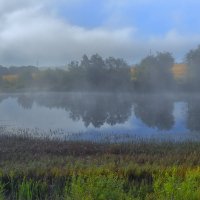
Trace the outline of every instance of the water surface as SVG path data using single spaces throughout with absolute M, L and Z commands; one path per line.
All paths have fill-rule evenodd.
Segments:
M 113 139 L 121 138 L 129 140 L 132 137 L 181 140 L 190 139 L 198 139 L 200 136 L 200 96 L 196 95 L 183 95 L 179 96 L 169 95 L 136 95 L 132 94 L 86 93 L 25 93 L 21 94 L 4 94 L 0 95 L 0 127 L 4 127 L 11 132 L 18 132 L 15 130 L 28 130 L 37 133 L 41 132 L 45 135 L 52 135 L 52 137 L 73 138 L 92 139 L 97 140 L 101 138 Z

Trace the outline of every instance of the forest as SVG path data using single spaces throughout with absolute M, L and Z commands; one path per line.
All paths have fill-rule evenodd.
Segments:
M 199 66 L 200 62 L 200 46 L 197 48 L 189 51 L 186 55 L 183 62 L 187 67 L 186 76 L 180 79 L 175 79 L 172 69 L 175 63 L 175 59 L 170 52 L 159 52 L 155 55 L 149 55 L 144 58 L 137 64 L 134 67 L 127 63 L 122 59 L 112 57 L 104 58 L 97 54 L 95 54 L 90 57 L 84 55 L 80 61 L 72 61 L 65 69 L 57 68 L 47 68 L 43 69 L 34 66 L 6 67 L 0 66 L 0 91 L 4 92 L 27 91 L 95 91 L 102 92 L 106 91 L 113 92 L 173 92 L 181 91 L 184 92 L 199 91 L 199 85 L 200 81 L 199 74 L 200 70 Z

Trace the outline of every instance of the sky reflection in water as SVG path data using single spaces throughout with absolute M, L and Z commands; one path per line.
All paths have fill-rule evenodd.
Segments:
M 189 96 L 185 95 L 181 97 L 175 97 L 171 95 L 141 95 L 119 94 L 107 94 L 71 93 L 49 93 L 27 94 L 3 95 L 0 96 L 0 125 L 12 129 L 24 128 L 33 129 L 37 128 L 42 131 L 57 130 L 62 130 L 63 133 L 68 133 L 75 135 L 78 133 L 84 133 L 84 136 L 78 136 L 84 138 L 96 138 L 112 134 L 115 136 L 120 135 L 125 137 L 128 135 L 145 138 L 163 138 L 184 139 L 198 137 L 200 128 L 200 107 L 199 102 L 200 98 L 197 96 Z

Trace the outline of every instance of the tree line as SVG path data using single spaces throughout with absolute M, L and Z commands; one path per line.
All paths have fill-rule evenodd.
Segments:
M 197 48 L 189 51 L 185 57 L 184 62 L 187 66 L 187 72 L 185 78 L 181 80 L 175 80 L 172 71 L 175 61 L 171 53 L 167 52 L 159 52 L 154 55 L 149 55 L 142 59 L 135 67 L 134 73 L 131 72 L 131 66 L 129 65 L 122 59 L 111 57 L 103 59 L 100 55 L 95 54 L 90 57 L 86 55 L 83 56 L 80 62 L 76 61 L 71 62 L 66 69 L 49 69 L 41 70 L 40 68 L 33 66 L 11 67 L 7 68 L 7 67 L 0 66 L 0 91 L 16 91 L 32 89 L 33 90 L 62 91 L 111 91 L 115 92 L 126 91 L 147 92 L 170 91 L 180 90 L 183 91 L 199 91 L 200 79 L 199 73 L 200 71 L 200 45 Z

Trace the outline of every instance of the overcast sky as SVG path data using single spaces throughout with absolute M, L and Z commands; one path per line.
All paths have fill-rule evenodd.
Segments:
M 0 64 L 5 65 L 36 65 L 38 60 L 40 66 L 57 66 L 64 65 L 72 60 L 79 60 L 83 54 L 90 54 L 98 53 L 105 57 L 111 56 L 124 58 L 128 63 L 135 63 L 150 52 L 165 51 L 170 51 L 179 62 L 183 59 L 186 52 L 200 44 L 200 24 L 199 15 L 200 1 L 196 0 L 0 0 Z

